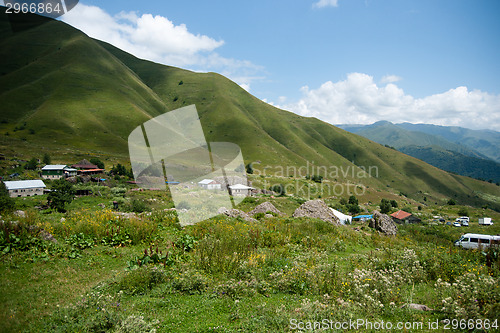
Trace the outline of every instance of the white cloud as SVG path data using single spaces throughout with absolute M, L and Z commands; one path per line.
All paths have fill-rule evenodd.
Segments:
M 383 84 L 390 83 L 392 83 L 397 82 L 402 80 L 402 78 L 398 76 L 394 75 L 387 75 L 383 77 L 380 82 Z
M 313 4 L 313 8 L 317 8 L 332 7 L 337 7 L 338 5 L 338 0 L 319 0 L 319 1 Z
M 181 67 L 197 71 L 218 71 L 234 80 L 239 84 L 249 87 L 251 81 L 239 81 L 234 78 L 245 78 L 256 79 L 255 73 L 261 71 L 262 67 L 253 64 L 249 61 L 225 58 L 213 51 L 224 44 L 224 40 L 217 40 L 205 35 L 191 33 L 185 24 L 176 25 L 165 17 L 158 15 L 144 14 L 140 16 L 133 12 L 122 12 L 113 16 L 98 7 L 81 4 L 60 18 L 65 22 L 81 30 L 89 36 L 109 43 L 140 58 L 168 65 Z
M 334 83 L 330 81 L 326 82 L 316 89 L 311 89 L 306 86 L 301 89 L 303 96 L 298 102 L 279 106 L 304 116 L 312 116 L 333 124 L 367 124 L 382 120 L 394 122 L 430 123 L 441 125 L 452 125 L 478 129 L 486 128 L 498 130 L 500 123 L 500 95 L 494 95 L 478 90 L 469 91 L 467 87 L 460 87 L 441 93 L 418 99 L 404 93 L 402 89 L 392 83 L 379 86 L 374 83 L 373 77 L 360 73 L 350 73 L 345 80 Z

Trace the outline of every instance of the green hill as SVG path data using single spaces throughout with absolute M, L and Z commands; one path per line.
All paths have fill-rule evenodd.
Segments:
M 500 182 L 500 164 L 470 147 L 460 144 L 462 138 L 466 135 L 471 139 L 483 137 L 483 132 L 454 127 L 450 127 L 419 124 L 415 125 L 407 123 L 401 124 L 393 124 L 387 121 L 380 121 L 370 125 L 340 125 L 345 129 L 379 143 L 393 147 L 404 153 L 422 160 L 441 169 L 462 175 L 480 179 L 491 180 L 495 182 Z M 446 138 L 453 139 L 449 134 L 456 131 L 455 139 L 454 143 Z M 490 135 L 490 139 L 493 143 L 496 135 Z M 499 134 L 492 131 L 486 131 L 493 133 Z M 419 129 L 423 129 L 422 133 Z M 458 133 L 466 133 L 462 135 Z
M 367 186 L 376 191 L 398 193 L 420 200 L 424 195 L 440 200 L 452 197 L 459 202 L 477 205 L 489 204 L 499 208 L 499 188 L 494 185 L 450 174 L 416 159 L 313 118 L 306 118 L 274 107 L 259 100 L 223 76 L 213 73 L 196 73 L 139 59 L 108 44 L 94 40 L 77 30 L 61 22 L 45 19 L 43 24 L 13 33 L 3 13 L 0 22 L 0 57 L 5 60 L 0 65 L 1 105 L 0 146 L 7 156 L 27 157 L 49 151 L 63 162 L 70 157 L 96 155 L 123 161 L 128 160 L 127 139 L 130 132 L 145 121 L 165 112 L 185 105 L 196 104 L 207 140 L 211 142 L 221 141 L 237 143 L 241 148 L 246 163 L 260 161 L 253 166 L 258 173 L 277 173 L 282 168 L 288 176 L 293 167 L 312 165 L 340 170 L 337 175 L 326 174 L 327 178 L 340 184 L 348 182 Z M 363 177 L 362 169 L 378 171 L 370 177 Z M 38 20 L 33 15 L 25 15 L 21 20 Z

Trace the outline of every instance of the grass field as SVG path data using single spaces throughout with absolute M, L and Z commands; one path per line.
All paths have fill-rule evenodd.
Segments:
M 154 329 L 159 332 L 291 332 L 298 325 L 317 322 L 330 323 L 353 321 L 422 323 L 425 332 L 430 322 L 437 323 L 444 332 L 445 318 L 494 324 L 500 313 L 500 262 L 497 252 L 491 252 L 488 260 L 481 252 L 455 248 L 452 242 L 465 232 L 500 233 L 500 223 L 487 227 L 477 225 L 477 217 L 487 215 L 499 222 L 500 215 L 494 211 L 462 206 L 429 206 L 418 212 L 423 219 L 423 224 L 400 226 L 397 237 L 386 237 L 362 223 L 337 227 L 317 219 L 284 217 L 262 218 L 255 223 L 219 216 L 183 229 L 178 224 L 174 213 L 163 209 L 172 207 L 169 196 L 161 191 L 131 191 L 118 184 L 113 188 L 101 187 L 100 196 L 82 197 L 72 201 L 66 213 L 44 213 L 33 208 L 45 202 L 45 197 L 17 199 L 17 206 L 27 212 L 25 217 L 5 215 L 1 219 L 18 221 L 17 229 L 2 226 L 2 253 L 0 264 L 0 330 L 7 332 L 149 332 Z M 261 202 L 270 201 L 289 216 L 301 201 L 289 196 L 247 198 L 240 206 L 247 212 Z M 434 214 L 453 220 L 462 209 L 467 209 L 472 222 L 469 228 L 427 224 Z M 122 198 L 120 210 L 133 211 L 132 200 L 145 202 L 144 212 L 127 217 L 115 214 L 109 207 L 117 197 Z M 29 225 L 40 227 L 56 236 L 57 244 L 39 239 Z M 421 312 L 403 306 L 409 303 L 423 304 L 434 310 Z M 325 198 L 327 203 L 340 209 L 339 199 Z M 364 326 L 346 331 L 371 331 Z M 366 211 L 376 208 L 376 204 L 367 204 Z

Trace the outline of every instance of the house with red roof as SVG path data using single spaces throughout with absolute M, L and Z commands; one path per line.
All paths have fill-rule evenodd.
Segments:
M 398 211 L 391 214 L 390 215 L 394 221 L 395 222 L 400 224 L 419 223 L 421 222 L 421 220 L 410 213 L 406 212 L 402 210 L 398 210 Z

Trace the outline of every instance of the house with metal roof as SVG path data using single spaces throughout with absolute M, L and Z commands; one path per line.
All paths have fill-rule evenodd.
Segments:
M 77 172 L 77 170 L 73 168 L 68 167 L 65 165 L 47 165 L 42 168 L 42 178 L 45 179 L 59 179 L 65 177 L 69 177 L 76 176 Z
M 221 188 L 221 184 L 218 182 L 214 180 L 210 179 L 203 179 L 202 181 L 198 182 L 198 184 L 201 188 L 209 190 L 220 190 Z
M 24 197 L 35 196 L 44 194 L 44 190 L 46 186 L 42 180 L 22 180 L 20 181 L 5 181 L 4 183 L 9 193 L 10 197 Z
M 254 188 L 246 185 L 240 184 L 237 184 L 229 186 L 229 191 L 230 195 L 235 196 L 247 196 L 251 195 L 251 191 L 255 189 Z
M 42 178 L 45 179 L 59 179 L 65 176 L 64 169 L 68 167 L 65 165 L 45 165 L 42 169 Z
M 402 210 L 398 210 L 397 212 L 393 213 L 390 215 L 396 223 L 402 224 L 417 223 L 421 222 L 421 220 L 410 213 L 406 212 Z

